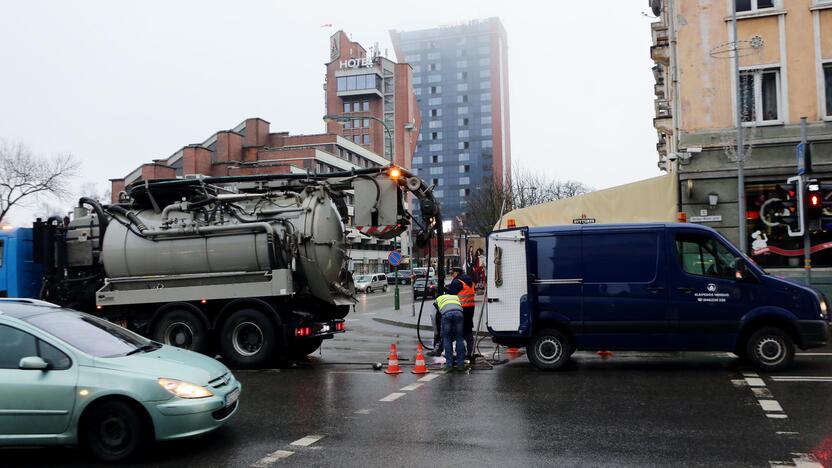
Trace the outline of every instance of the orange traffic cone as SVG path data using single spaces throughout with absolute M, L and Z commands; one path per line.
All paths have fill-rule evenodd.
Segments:
M 387 374 L 396 374 L 403 373 L 399 365 L 397 353 L 397 349 L 395 344 L 391 344 L 390 348 L 390 352 L 388 360 L 388 364 L 387 368 L 384 372 Z
M 613 356 L 613 354 L 611 351 L 605 350 L 601 350 L 596 352 L 597 355 L 602 358 L 608 358 Z
M 429 372 L 426 365 L 425 358 L 423 354 L 423 348 L 420 342 L 417 346 L 417 351 L 415 359 L 415 365 L 411 372 L 414 374 L 425 374 Z

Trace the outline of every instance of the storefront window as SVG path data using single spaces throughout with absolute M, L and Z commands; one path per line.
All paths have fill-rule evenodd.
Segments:
M 783 196 L 776 184 L 784 182 L 780 180 L 767 183 L 746 184 L 747 213 L 747 227 L 749 238 L 749 254 L 756 263 L 765 268 L 792 268 L 803 267 L 804 251 L 803 253 L 804 237 L 790 237 L 786 225 L 778 224 L 775 218 L 779 200 Z M 832 224 L 823 226 L 815 226 L 811 233 L 812 267 L 832 267 Z

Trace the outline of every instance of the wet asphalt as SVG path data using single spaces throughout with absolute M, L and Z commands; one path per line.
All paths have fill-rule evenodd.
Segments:
M 392 300 L 392 293 L 367 295 L 348 322 L 349 333 L 328 341 L 308 361 L 267 370 L 234 372 L 244 385 L 240 408 L 226 426 L 210 434 L 189 440 L 156 444 L 145 455 L 128 466 L 173 467 L 374 466 L 832 466 L 832 346 L 797 355 L 795 367 L 780 374 L 758 374 L 744 367 L 735 356 L 725 353 L 615 353 L 606 359 L 593 353 L 577 352 L 567 371 L 546 374 L 533 368 L 522 353 L 493 355 L 494 347 L 483 341 L 480 352 L 503 363 L 487 369 L 447 374 L 433 370 L 428 378 L 410 373 L 416 344 L 415 330 L 383 324 L 375 321 Z M 66 448 L 0 449 L 0 466 L 97 466 L 79 450 Z M 397 343 L 405 373 L 394 376 L 371 370 L 371 363 L 385 361 L 390 343 Z M 403 293 L 403 306 L 409 306 L 410 295 Z

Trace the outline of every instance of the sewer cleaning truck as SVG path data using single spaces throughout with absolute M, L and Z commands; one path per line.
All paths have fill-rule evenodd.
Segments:
M 402 168 L 391 166 L 322 174 L 279 174 L 220 177 L 201 177 L 140 181 L 130 185 L 119 196 L 119 203 L 104 205 L 91 198 L 80 198 L 71 218 L 38 219 L 33 225 L 31 261 L 42 271 L 37 298 L 101 316 L 162 343 L 210 354 L 217 352 L 234 368 L 256 368 L 266 366 L 275 358 L 299 357 L 314 352 L 323 341 L 345 331 L 344 319 L 355 302 L 353 278 L 346 268 L 349 257 L 347 238 L 349 220 L 354 229 L 368 236 L 389 239 L 401 234 L 412 220 L 405 194 L 410 192 L 418 202 L 424 222 L 417 237 L 426 243 L 434 231 L 441 237 L 441 215 L 431 187 Z

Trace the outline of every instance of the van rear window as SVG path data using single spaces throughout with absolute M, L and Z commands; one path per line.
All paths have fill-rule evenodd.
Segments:
M 632 232 L 628 233 L 584 233 L 583 238 L 582 252 L 583 260 L 583 279 L 585 283 L 649 283 L 655 279 L 658 259 L 658 233 L 652 232 Z
M 559 235 L 535 238 L 537 245 L 537 278 L 542 280 L 553 279 L 576 279 L 581 278 L 580 263 L 580 235 Z

